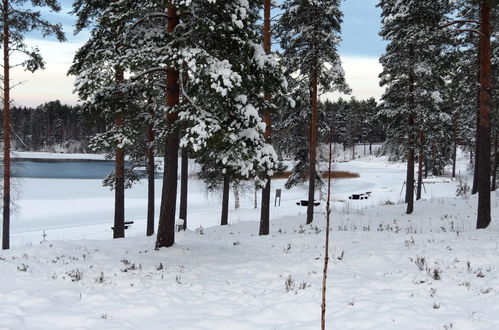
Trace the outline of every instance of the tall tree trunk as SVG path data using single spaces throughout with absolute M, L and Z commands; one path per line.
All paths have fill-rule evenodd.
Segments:
M 409 142 L 408 140 L 409 145 L 407 165 L 406 190 L 406 197 L 407 209 L 406 214 L 412 214 L 414 206 L 414 168 L 415 162 L 414 139 L 413 135 L 414 125 L 414 115 L 411 113 L 409 116 L 409 131 L 410 129 L 409 138 Z
M 228 225 L 228 218 L 229 202 L 230 178 L 228 173 L 227 172 L 224 174 L 223 189 L 222 207 L 221 218 L 221 226 Z
M 497 172 L 499 163 L 498 146 L 498 136 L 496 132 L 494 140 L 494 163 L 492 177 L 492 186 L 491 191 L 496 191 Z
M 170 133 L 166 136 L 164 164 L 165 170 L 163 181 L 161 206 L 160 211 L 158 231 L 156 245 L 156 249 L 163 247 L 169 247 L 173 245 L 175 241 L 175 220 L 176 204 L 178 164 L 179 136 L 178 128 L 174 127 L 178 117 L 176 113 L 169 113 L 167 116 L 167 124 L 170 129 Z M 171 69 L 167 73 L 167 86 L 166 90 L 167 98 L 167 106 L 172 107 L 179 104 L 179 72 Z M 168 32 L 173 32 L 175 28 L 179 23 L 179 17 L 174 6 L 168 6 Z
M 261 214 L 260 220 L 259 235 L 269 235 L 270 211 L 271 183 L 271 177 L 267 175 L 265 178 L 266 179 L 266 183 L 262 191 Z M 270 30 L 271 26 L 271 0 L 264 0 L 264 13 L 263 36 L 263 46 L 266 54 L 270 54 L 271 50 L 271 34 Z M 271 126 L 272 124 L 272 120 L 270 111 L 267 108 L 264 113 L 264 121 L 266 125 L 265 136 L 267 142 L 271 143 L 272 130 Z M 269 93 L 265 93 L 265 100 L 269 103 L 273 97 Z
M 475 148 L 474 171 L 472 189 L 472 194 L 476 194 L 478 191 L 478 185 L 479 187 L 478 181 L 481 173 L 479 172 L 480 140 L 481 142 L 480 134 L 480 130 L 481 96 L 481 89 L 480 85 L 481 81 L 481 68 L 482 64 L 481 53 L 481 42 L 480 42 L 478 54 L 479 59 L 478 72 L 478 78 L 477 94 L 476 117 L 476 125 L 475 144 Z
M 424 133 L 420 128 L 419 135 L 419 140 L 420 146 L 419 150 L 418 163 L 418 176 L 417 185 L 416 200 L 420 200 L 422 195 L 423 170 L 423 160 L 425 156 L 424 153 Z
M 478 195 L 477 229 L 486 228 L 491 223 L 490 194 L 490 123 L 491 95 L 491 23 L 491 4 L 483 1 L 481 5 L 480 46 L 480 113 L 479 170 L 480 176 L 478 179 Z
M 121 238 L 125 237 L 125 161 L 125 156 L 123 148 L 117 148 L 115 154 L 115 174 L 116 178 L 115 183 L 115 198 L 114 221 L 114 227 L 113 238 Z M 115 78 L 116 83 L 119 84 L 123 83 L 124 79 L 124 72 L 122 67 L 116 67 Z M 115 124 L 118 129 L 123 126 L 124 116 L 121 112 L 116 115 Z
M 3 224 L 2 249 L 10 249 L 10 183 L 11 178 L 10 157 L 11 140 L 10 135 L 10 60 L 9 55 L 10 46 L 9 15 L 9 0 L 3 0 L 3 23 L 3 50 L 4 59 L 3 64 L 4 66 L 3 87 L 3 142 L 4 146 L 3 151 L 3 167 L 4 172 L 3 181 Z
M 308 195 L 307 218 L 307 224 L 313 223 L 314 201 L 315 192 L 316 170 L 317 137 L 318 121 L 318 74 L 317 70 L 314 65 L 314 68 L 311 73 L 310 88 L 311 110 L 311 125 L 310 134 L 309 157 L 309 188 Z
M 187 230 L 187 213 L 188 191 L 188 152 L 186 148 L 182 148 L 181 155 L 181 180 L 180 199 L 179 214 L 179 218 L 184 220 L 183 230 Z
M 415 153 L 414 140 L 415 120 L 415 116 L 411 108 L 411 113 L 409 114 L 408 123 L 409 130 L 408 139 L 408 155 L 407 166 L 406 189 L 406 194 L 405 198 L 407 205 L 407 214 L 412 214 L 414 206 L 414 171 Z M 414 105 L 414 76 L 412 70 L 409 74 L 409 88 L 410 106 L 413 107 Z
M 154 227 L 155 205 L 155 171 L 154 148 L 153 144 L 154 138 L 153 124 L 149 124 L 148 129 L 148 142 L 147 163 L 148 185 L 148 198 L 147 221 L 147 225 L 146 232 L 147 236 L 152 236 L 154 233 Z M 154 112 L 151 107 L 149 111 L 151 118 L 154 116 Z

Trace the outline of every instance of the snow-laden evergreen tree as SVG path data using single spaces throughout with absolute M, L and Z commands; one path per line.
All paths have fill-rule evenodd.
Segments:
M 277 157 L 272 147 L 265 142 L 263 135 L 265 128 L 259 114 L 260 109 L 273 107 L 263 99 L 263 91 L 281 90 L 286 85 L 274 56 L 265 54 L 261 45 L 258 22 L 260 1 L 145 1 L 135 7 L 135 1 L 123 0 L 113 4 L 125 10 L 115 10 L 122 15 L 115 20 L 120 21 L 129 16 L 138 17 L 134 23 L 129 25 L 122 47 L 126 50 L 126 59 L 133 73 L 132 79 L 135 85 L 144 85 L 143 79 L 167 75 L 166 94 L 172 96 L 164 106 L 158 106 L 158 113 L 164 120 L 158 135 L 158 139 L 165 139 L 167 148 L 166 168 L 172 171 L 165 175 L 163 199 L 169 203 L 162 203 L 157 247 L 170 246 L 174 243 L 176 180 L 176 151 L 180 145 L 191 149 L 195 158 L 197 153 L 242 177 L 259 177 L 263 174 L 271 175 L 277 166 Z M 126 8 L 133 8 L 134 13 L 127 12 Z M 165 84 L 157 78 L 156 84 Z M 178 92 L 177 96 L 171 94 Z
M 10 187 L 11 175 L 10 157 L 11 145 L 11 137 L 10 113 L 11 101 L 10 92 L 18 83 L 12 83 L 10 74 L 13 67 L 21 67 L 31 73 L 44 68 L 43 59 L 38 48 L 30 48 L 25 41 L 25 35 L 33 31 L 39 31 L 44 37 L 53 36 L 60 41 L 66 41 L 61 24 L 52 23 L 43 16 L 42 11 L 59 12 L 61 8 L 57 0 L 1 0 L 0 5 L 1 12 L 0 21 L 2 34 L 3 60 L 2 90 L 3 110 L 3 188 L 2 192 L 3 198 L 2 211 L 3 215 L 2 236 L 2 249 L 10 249 L 10 229 L 11 191 Z M 22 59 L 20 63 L 11 63 L 11 57 L 16 52 Z
M 120 8 L 111 3 L 104 4 L 100 2 L 83 3 L 78 1 L 74 5 L 74 12 L 78 15 L 77 31 L 90 23 L 93 27 L 91 37 L 77 53 L 69 72 L 77 77 L 75 84 L 75 90 L 83 102 L 83 110 L 88 114 L 97 113 L 106 120 L 108 127 L 107 131 L 94 137 L 90 144 L 93 150 L 108 152 L 109 157 L 115 157 L 116 169 L 109 177 L 105 179 L 104 184 L 112 187 L 115 191 L 114 238 L 124 237 L 125 221 L 124 191 L 133 181 L 138 179 L 133 171 L 125 168 L 124 153 L 130 153 L 140 147 L 144 130 L 144 114 L 147 110 L 144 88 L 140 89 L 126 81 L 125 74 L 130 72 L 131 65 L 126 61 L 125 35 L 124 30 L 133 17 L 127 16 L 120 17 L 116 12 Z
M 449 115 L 442 106 L 444 102 L 442 93 L 445 85 L 443 70 L 447 67 L 443 64 L 445 56 L 444 40 L 447 36 L 446 31 L 440 28 L 449 9 L 447 1 L 443 0 L 428 2 L 416 0 L 381 0 L 378 5 L 382 11 L 382 29 L 380 33 L 384 40 L 389 42 L 385 53 L 380 60 L 383 67 L 380 84 L 386 89 L 382 97 L 381 114 L 388 119 L 388 143 L 398 148 L 402 146 L 407 159 L 406 200 L 408 204 L 407 211 L 408 215 L 413 212 L 414 193 L 414 164 L 417 148 L 421 161 L 432 152 L 427 149 L 434 149 L 439 142 L 448 143 L 448 128 L 435 126 L 451 122 Z M 440 132 L 447 135 L 441 137 Z M 419 171 L 421 177 L 421 165 Z
M 277 30 L 282 50 L 282 55 L 285 67 L 298 79 L 308 85 L 309 93 L 309 104 L 311 112 L 310 121 L 309 158 L 309 187 L 307 217 L 307 223 L 311 223 L 313 219 L 313 204 L 315 192 L 317 135 L 318 119 L 318 95 L 323 92 L 339 91 L 347 92 L 349 88 L 346 84 L 340 58 L 337 51 L 340 40 L 342 13 L 340 9 L 340 0 L 285 0 L 282 7 L 284 11 L 278 23 Z

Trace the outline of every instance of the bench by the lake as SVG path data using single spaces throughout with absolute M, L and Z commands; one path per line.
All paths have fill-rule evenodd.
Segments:
M 369 198 L 371 194 L 371 192 L 365 192 L 367 193 L 355 194 L 351 194 L 353 195 L 349 196 L 349 199 L 354 200 L 364 200 Z
M 134 223 L 134 221 L 126 221 L 125 220 L 124 225 L 125 230 L 132 226 Z M 114 232 L 114 227 L 112 227 L 111 228 Z
M 295 203 L 298 205 L 301 206 L 308 206 L 308 200 L 301 200 Z M 318 206 L 322 203 L 319 201 L 314 201 L 314 206 Z

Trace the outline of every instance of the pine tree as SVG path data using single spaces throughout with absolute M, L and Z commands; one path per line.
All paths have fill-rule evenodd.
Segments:
M 133 153 L 134 148 L 139 148 L 143 139 L 141 132 L 145 132 L 143 110 L 146 106 L 146 101 L 143 96 L 144 90 L 128 83 L 125 79 L 125 73 L 131 69 L 131 65 L 126 60 L 126 53 L 124 27 L 130 22 L 131 17 L 121 17 L 118 11 L 122 9 L 116 1 L 105 5 L 97 1 L 93 4 L 77 2 L 74 10 L 79 18 L 77 29 L 93 22 L 93 28 L 91 38 L 76 54 L 70 73 L 77 76 L 75 87 L 80 99 L 84 101 L 83 110 L 88 113 L 97 113 L 105 118 L 107 122 L 111 123 L 105 133 L 99 134 L 92 139 L 91 146 L 94 151 L 106 151 L 110 155 L 114 154 L 116 167 L 115 172 L 104 180 L 104 184 L 110 186 L 115 192 L 115 208 L 113 238 L 125 237 L 125 205 L 124 190 L 139 179 L 131 169 L 125 169 L 125 152 Z
M 383 66 L 383 71 L 380 76 L 382 85 L 387 89 L 382 98 L 381 113 L 389 121 L 388 132 L 388 142 L 396 147 L 403 146 L 406 152 L 407 166 L 406 193 L 407 213 L 413 213 L 414 196 L 414 168 L 417 148 L 419 143 L 419 157 L 422 163 L 425 153 L 425 145 L 433 146 L 430 141 L 438 130 L 431 130 L 432 124 L 444 121 L 450 121 L 442 107 L 443 101 L 441 93 L 445 84 L 442 73 L 443 43 L 445 33 L 440 27 L 448 10 L 446 1 L 427 3 L 423 1 L 409 0 L 381 0 L 378 5 L 382 10 L 382 25 L 381 36 L 389 42 L 385 53 L 380 60 Z M 420 166 L 420 178 L 423 173 Z
M 272 55 L 266 55 L 260 44 L 257 21 L 260 1 L 239 2 L 225 1 L 209 2 L 203 1 L 173 2 L 166 13 L 161 1 L 149 1 L 141 4 L 141 11 L 145 6 L 148 11 L 131 26 L 127 33 L 126 47 L 128 51 L 127 58 L 138 67 L 150 67 L 136 74 L 133 80 L 138 84 L 144 84 L 142 79 L 153 76 L 169 75 L 166 93 L 180 92 L 157 112 L 167 120 L 158 137 L 168 139 L 166 145 L 168 154 L 164 179 L 163 202 L 158 233 L 157 248 L 171 246 L 174 242 L 175 204 L 178 148 L 189 147 L 196 158 L 198 153 L 245 177 L 270 175 L 276 166 L 277 158 L 273 149 L 265 141 L 263 136 L 265 127 L 257 111 L 269 105 L 262 97 L 262 86 L 269 89 L 280 89 L 284 82 L 279 74 L 277 62 Z M 170 23 L 178 19 L 180 25 L 165 34 L 164 29 L 165 20 Z M 124 6 L 131 1 L 122 0 L 119 5 Z
M 280 38 L 283 51 L 283 60 L 287 68 L 295 72 L 299 79 L 307 79 L 309 90 L 309 103 L 311 111 L 309 150 L 309 187 L 307 217 L 307 223 L 311 223 L 313 219 L 314 197 L 315 192 L 316 166 L 317 131 L 318 123 L 318 98 L 319 92 L 329 92 L 337 90 L 347 92 L 348 88 L 345 81 L 340 59 L 337 50 L 340 39 L 342 14 L 339 8 L 340 0 L 286 0 L 283 5 L 284 12 L 279 21 L 277 32 Z
M 46 7 L 51 11 L 56 12 L 60 11 L 60 6 L 57 0 L 49 0 L 29 1 L 33 9 L 27 9 L 25 5 L 26 0 L 2 0 L 0 5 L 2 13 L 1 20 L 2 27 L 3 65 L 3 84 L 2 88 L 3 92 L 3 154 L 3 206 L 2 249 L 10 249 L 10 208 L 11 204 L 10 187 L 11 174 L 10 161 L 11 142 L 10 109 L 11 103 L 10 90 L 16 86 L 11 84 L 10 71 L 12 67 L 20 65 L 27 71 L 33 72 L 44 68 L 44 63 L 38 48 L 30 49 L 26 44 L 24 38 L 26 33 L 36 30 L 41 31 L 44 36 L 54 35 L 60 41 L 64 41 L 65 37 L 60 24 L 55 24 L 43 18 L 41 11 L 35 9 Z M 10 59 L 13 52 L 19 52 L 25 56 L 25 60 L 19 64 L 12 64 Z

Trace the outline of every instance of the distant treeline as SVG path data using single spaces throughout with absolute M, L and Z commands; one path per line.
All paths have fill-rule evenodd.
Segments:
M 80 152 L 84 153 L 89 152 L 88 145 L 89 139 L 97 133 L 105 130 L 106 124 L 103 119 L 97 118 L 90 118 L 81 114 L 79 106 L 72 106 L 63 104 L 59 101 L 52 101 L 39 106 L 35 108 L 25 107 L 13 107 L 11 111 L 12 133 L 12 142 L 13 150 L 20 151 L 76 152 Z

